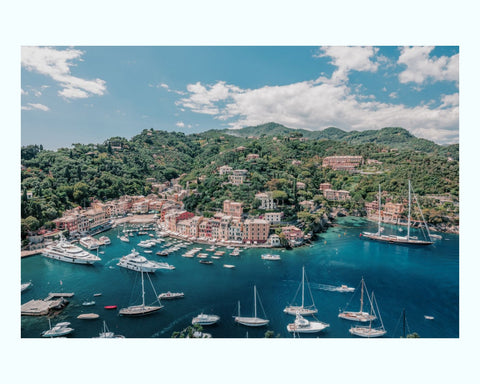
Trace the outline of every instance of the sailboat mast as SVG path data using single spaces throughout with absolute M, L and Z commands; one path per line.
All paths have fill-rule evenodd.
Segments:
M 240 301 L 238 301 L 238 317 L 240 317 Z
M 304 305 L 304 275 L 305 277 L 304 265 L 302 268 L 302 304 L 301 306 L 303 309 Z
M 142 285 L 142 304 L 143 308 L 145 305 L 145 301 L 144 294 L 145 294 L 144 290 L 144 286 L 143 271 L 141 271 Z
M 406 338 L 406 318 L 405 309 L 403 309 L 403 337 Z
M 254 286 L 254 315 L 255 319 L 257 317 L 257 313 L 256 298 L 256 286 Z
M 381 230 L 381 188 L 379 183 L 379 188 L 378 205 L 378 233 L 380 236 Z
M 410 229 L 411 211 L 411 193 L 410 180 L 408 180 L 408 202 L 409 206 L 408 211 L 408 216 L 407 235 L 407 240 L 409 240 L 410 233 Z
M 362 277 L 361 286 L 361 290 L 360 307 L 360 311 L 358 312 L 362 312 L 363 310 L 363 298 L 364 286 L 364 282 Z

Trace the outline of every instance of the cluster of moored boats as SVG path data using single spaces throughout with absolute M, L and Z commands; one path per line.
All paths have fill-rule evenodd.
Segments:
M 168 263 L 152 261 L 141 255 L 133 248 L 129 254 L 121 257 L 117 265 L 121 267 L 142 273 L 142 304 L 130 306 L 119 310 L 119 314 L 125 316 L 144 316 L 159 310 L 164 307 L 159 301 L 184 298 L 183 292 L 166 292 L 156 296 L 158 300 L 158 305 L 145 305 L 144 294 L 145 294 L 143 272 L 152 273 L 159 269 L 171 270 L 176 268 Z M 369 338 L 374 337 L 380 337 L 386 334 L 375 297 L 374 292 L 369 295 L 363 277 L 360 286 L 360 309 L 356 311 L 343 311 L 339 313 L 338 318 L 368 324 L 367 326 L 357 325 L 351 327 L 349 331 L 352 335 Z M 329 324 L 317 320 L 314 316 L 318 313 L 310 291 L 312 303 L 309 307 L 305 305 L 305 285 L 306 275 L 303 267 L 301 286 L 301 303 L 289 305 L 284 309 L 284 313 L 295 316 L 295 320 L 287 325 L 287 331 L 295 334 L 320 332 L 328 328 Z M 46 248 L 42 255 L 50 258 L 78 264 L 92 264 L 101 258 L 79 247 L 68 242 L 62 235 L 58 242 Z M 213 245 L 206 249 L 195 247 L 185 252 L 182 256 L 188 258 L 198 257 L 200 263 L 208 265 L 214 264 L 212 260 L 206 260 L 211 252 L 210 259 L 220 259 L 226 252 L 218 249 Z M 247 326 L 257 327 L 267 325 L 270 321 L 264 317 L 257 317 L 257 302 L 259 298 L 256 286 L 254 286 L 254 317 L 240 316 L 240 301 L 238 305 L 238 315 L 234 317 L 234 322 Z M 165 242 L 163 250 L 155 253 L 160 256 L 165 256 L 186 247 L 192 243 L 177 240 Z M 64 322 L 51 327 L 41 335 L 45 337 L 61 336 L 74 331 Z M 88 249 L 98 249 L 98 244 L 110 244 L 110 239 L 104 235 L 98 241 L 93 238 L 80 238 L 80 244 Z M 211 325 L 219 321 L 220 317 L 216 315 L 202 313 L 192 319 L 192 324 Z M 151 239 L 139 241 L 138 246 L 150 253 L 149 249 L 165 241 L 163 238 L 155 238 L 151 235 Z M 262 260 L 273 261 L 281 260 L 280 255 L 267 253 L 261 255 Z M 342 285 L 332 290 L 340 292 L 354 292 L 355 288 Z M 90 319 L 99 318 L 96 313 L 81 314 L 78 319 Z M 238 247 L 227 247 L 231 256 L 238 256 L 241 251 Z M 224 268 L 234 269 L 236 265 L 230 264 L 223 264 Z M 83 306 L 94 305 L 95 301 L 83 302 Z M 22 291 L 28 288 L 32 283 L 24 283 L 22 287 Z M 364 310 L 364 297 L 367 298 L 368 311 Z M 374 322 L 379 322 L 380 326 L 373 326 Z M 311 321 L 305 317 L 311 317 L 315 318 Z M 103 334 L 111 334 L 104 330 Z M 131 233 L 124 236 L 131 237 Z M 111 308 L 116 309 L 116 305 Z

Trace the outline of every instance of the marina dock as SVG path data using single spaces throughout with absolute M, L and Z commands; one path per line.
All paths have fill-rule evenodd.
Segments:
M 66 303 L 64 297 L 72 297 L 75 293 L 50 293 L 45 299 L 41 300 L 37 300 L 33 299 L 21 305 L 21 316 L 40 316 L 47 315 L 51 311 L 55 309 L 60 309 L 64 307 Z

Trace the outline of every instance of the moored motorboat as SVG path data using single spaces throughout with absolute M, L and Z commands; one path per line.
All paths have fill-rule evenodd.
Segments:
M 85 314 L 81 314 L 77 316 L 77 319 L 90 320 L 96 319 L 99 318 L 99 315 L 94 313 L 87 313 Z
M 280 255 L 276 254 L 262 254 L 261 257 L 264 260 L 273 260 L 273 261 L 277 260 L 281 260 L 281 259 Z
M 110 310 L 117 309 L 117 305 L 108 305 L 104 306 L 104 309 Z
M 235 267 L 235 265 L 228 264 L 224 264 L 223 267 L 229 269 L 234 269 Z
M 322 331 L 328 327 L 329 327 L 329 324 L 323 322 L 317 321 L 310 321 L 301 316 L 298 312 L 296 318 L 294 322 L 287 325 L 287 329 L 289 332 L 304 333 L 314 333 Z
M 21 292 L 23 292 L 27 289 L 32 286 L 32 282 L 29 282 L 21 284 Z
M 97 256 L 92 254 L 77 246 L 70 243 L 66 240 L 64 236 L 60 236 L 60 240 L 57 242 L 44 248 L 42 255 L 48 258 L 67 262 L 77 264 L 92 264 L 96 262 L 102 260 Z
M 100 238 L 99 236 L 99 241 L 101 244 L 102 245 L 110 245 L 111 243 L 111 241 L 109 237 L 105 236 L 101 236 Z
M 206 325 L 212 325 L 216 323 L 220 320 L 220 317 L 216 315 L 210 314 L 205 314 L 201 313 L 192 319 L 192 325 L 197 324 L 205 326 Z
M 213 261 L 209 260 L 205 260 L 201 259 L 203 260 L 199 260 L 199 263 L 207 265 L 212 265 L 213 263 Z
M 86 301 L 81 304 L 84 306 L 91 306 L 95 305 L 95 301 Z
M 168 291 L 168 292 L 161 293 L 158 297 L 160 299 L 168 300 L 175 299 L 183 298 L 184 297 L 184 293 L 182 292 L 172 292 Z
M 162 268 L 165 269 L 169 269 L 163 264 L 167 263 L 158 263 L 147 259 L 143 256 L 141 256 L 134 248 L 129 255 L 123 256 L 117 264 L 118 266 L 135 271 L 148 272 L 154 272 L 158 269 Z
M 55 337 L 64 336 L 74 331 L 74 329 L 68 326 L 71 324 L 68 322 L 63 322 L 57 323 L 52 329 L 51 325 L 50 320 L 49 318 L 49 329 L 45 331 L 42 332 L 42 337 Z

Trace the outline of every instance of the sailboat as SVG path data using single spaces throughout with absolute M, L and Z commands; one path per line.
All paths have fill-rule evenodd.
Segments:
M 290 314 L 291 315 L 295 315 L 299 314 L 303 316 L 312 315 L 318 312 L 315 306 L 312 295 L 310 290 L 310 286 L 308 285 L 310 295 L 312 301 L 312 305 L 305 307 L 305 291 L 305 281 L 306 275 L 304 266 L 302 269 L 302 280 L 301 284 L 302 292 L 302 297 L 301 306 L 297 306 L 293 305 L 288 306 L 284 309 L 284 313 Z M 293 300 L 295 300 L 297 293 L 298 295 L 298 289 L 297 292 Z
M 375 320 L 376 316 L 372 313 L 366 312 L 363 311 L 363 305 L 364 301 L 363 299 L 365 290 L 366 294 L 369 299 L 368 293 L 363 277 L 361 278 L 361 284 L 360 308 L 358 312 L 350 311 L 344 311 L 339 313 L 338 317 L 348 320 L 364 322 Z
M 116 333 L 110 331 L 107 326 L 105 321 L 103 321 L 103 329 L 101 333 L 100 331 L 98 338 L 125 338 L 125 336 L 117 334 L 114 334 Z
M 152 283 L 152 289 L 153 289 L 159 305 L 155 306 L 151 305 L 147 306 L 145 304 L 145 295 L 144 284 L 143 271 L 141 271 L 142 289 L 142 304 L 138 305 L 130 306 L 119 310 L 119 314 L 125 316 L 141 316 L 148 315 L 159 310 L 164 307 L 160 302 L 154 288 Z M 147 273 L 147 277 L 150 278 Z M 151 284 L 151 279 L 150 282 Z
M 244 317 L 240 316 L 240 302 L 238 302 L 238 316 L 234 317 L 234 321 L 242 325 L 255 327 L 267 325 L 269 322 L 269 320 L 260 318 L 257 317 L 257 293 L 256 286 L 254 286 L 254 317 Z M 262 309 L 263 311 L 263 306 Z
M 384 327 L 378 307 L 378 305 L 375 299 L 374 293 L 372 290 L 371 300 L 370 305 L 371 303 L 371 311 L 370 313 L 372 317 L 370 321 L 368 326 L 358 326 L 351 327 L 349 331 L 352 335 L 368 338 L 372 338 L 384 336 L 387 332 Z M 374 303 L 377 309 L 378 318 L 382 326 L 376 328 L 372 326 L 372 321 L 376 318 L 374 308 Z
M 408 179 L 408 211 L 407 234 L 406 236 L 390 235 L 386 235 L 382 234 L 381 221 L 381 199 L 380 184 L 379 187 L 379 193 L 378 210 L 379 214 L 378 221 L 378 230 L 376 233 L 366 232 L 362 232 L 360 236 L 366 238 L 373 240 L 396 244 L 417 245 L 429 245 L 433 244 L 430 233 L 415 195 L 413 192 L 413 194 L 421 215 L 424 225 L 426 229 L 427 235 L 428 240 L 421 240 L 414 236 L 410 236 L 411 216 L 411 198 L 412 192 L 411 183 Z

